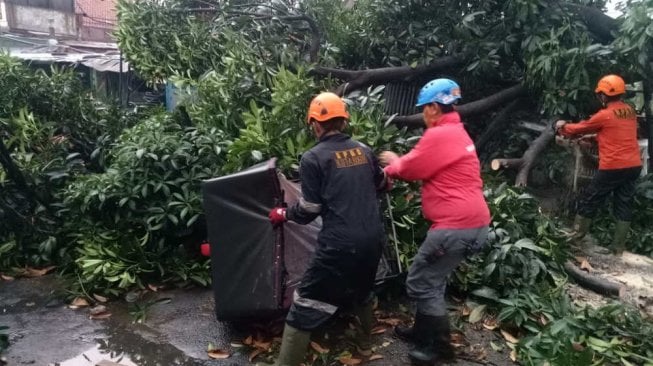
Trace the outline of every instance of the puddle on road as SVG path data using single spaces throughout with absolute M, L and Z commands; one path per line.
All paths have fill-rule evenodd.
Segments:
M 51 363 L 47 366 L 103 366 L 102 361 L 107 361 L 105 365 L 118 366 L 200 366 L 204 365 L 198 360 L 186 356 L 179 350 L 173 346 L 165 343 L 161 344 L 149 341 L 136 333 L 124 331 L 118 331 L 103 339 L 98 339 L 96 346 L 73 358 L 59 362 Z
M 98 344 L 97 346 L 84 352 L 78 356 L 62 362 L 49 364 L 48 366 L 91 366 L 102 365 L 101 361 L 109 361 L 124 366 L 140 366 L 133 362 L 123 354 L 116 354 L 116 352 L 104 352 Z

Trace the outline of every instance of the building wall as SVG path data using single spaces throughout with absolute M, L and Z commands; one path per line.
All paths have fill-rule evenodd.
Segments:
M 101 1 L 93 0 L 75 0 L 75 10 L 80 28 L 80 36 L 81 40 L 110 42 L 114 41 L 111 35 L 117 24 L 116 6 L 117 0 L 105 0 Z
M 50 9 L 24 6 L 12 4 L 6 4 L 7 17 L 10 29 L 49 33 L 51 27 L 54 28 L 55 35 L 59 35 L 77 37 L 77 24 L 75 14 Z
M 8 24 L 7 17 L 6 6 L 4 1 L 0 0 L 0 30 L 5 31 L 7 30 L 9 26 Z
M 79 30 L 79 39 L 84 41 L 107 42 L 116 42 L 112 35 L 113 29 L 108 29 L 104 27 L 81 26 Z

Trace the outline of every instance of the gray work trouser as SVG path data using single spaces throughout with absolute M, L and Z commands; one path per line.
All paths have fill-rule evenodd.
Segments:
M 488 233 L 488 226 L 478 228 L 466 229 L 433 229 L 429 231 L 425 240 L 420 247 L 409 269 L 406 283 L 408 295 L 417 304 L 417 312 L 425 315 L 436 316 L 446 315 L 445 293 L 447 276 L 453 272 L 464 258 L 481 250 L 486 242 Z

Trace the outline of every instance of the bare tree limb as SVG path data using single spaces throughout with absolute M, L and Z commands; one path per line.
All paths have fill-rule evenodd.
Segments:
M 570 276 L 581 286 L 603 295 L 622 297 L 626 292 L 625 286 L 607 280 L 584 272 L 568 260 L 564 265 L 565 272 Z
M 552 128 L 547 128 L 542 131 L 539 137 L 532 142 L 524 153 L 521 158 L 505 159 L 507 158 L 496 159 L 492 160 L 491 167 L 493 170 L 506 169 L 516 169 L 518 172 L 515 182 L 515 186 L 524 187 L 528 185 L 528 177 L 531 169 L 542 152 L 550 143 L 554 139 L 555 133 Z
M 525 95 L 528 90 L 520 84 L 496 93 L 488 97 L 472 102 L 461 105 L 456 108 L 463 118 L 479 114 L 497 108 L 497 107 L 510 101 Z M 418 113 L 410 116 L 396 116 L 393 121 L 398 127 L 406 127 L 410 129 L 419 128 L 423 128 L 423 121 L 422 114 Z
M 463 60 L 455 56 L 446 56 L 435 60 L 430 63 L 413 67 L 408 66 L 390 67 L 362 70 L 347 70 L 316 66 L 311 72 L 313 75 L 326 76 L 331 76 L 346 82 L 336 89 L 335 93 L 343 96 L 345 92 L 357 90 L 372 85 L 385 84 L 392 81 L 408 81 L 416 77 L 436 72 L 446 68 L 457 66 L 463 63 Z

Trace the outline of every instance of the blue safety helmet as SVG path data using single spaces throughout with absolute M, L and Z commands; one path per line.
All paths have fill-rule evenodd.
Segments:
M 460 86 L 452 80 L 444 78 L 439 79 L 435 79 L 427 83 L 420 91 L 418 97 L 416 106 L 419 107 L 430 104 L 435 102 L 446 105 L 453 104 L 461 98 Z

